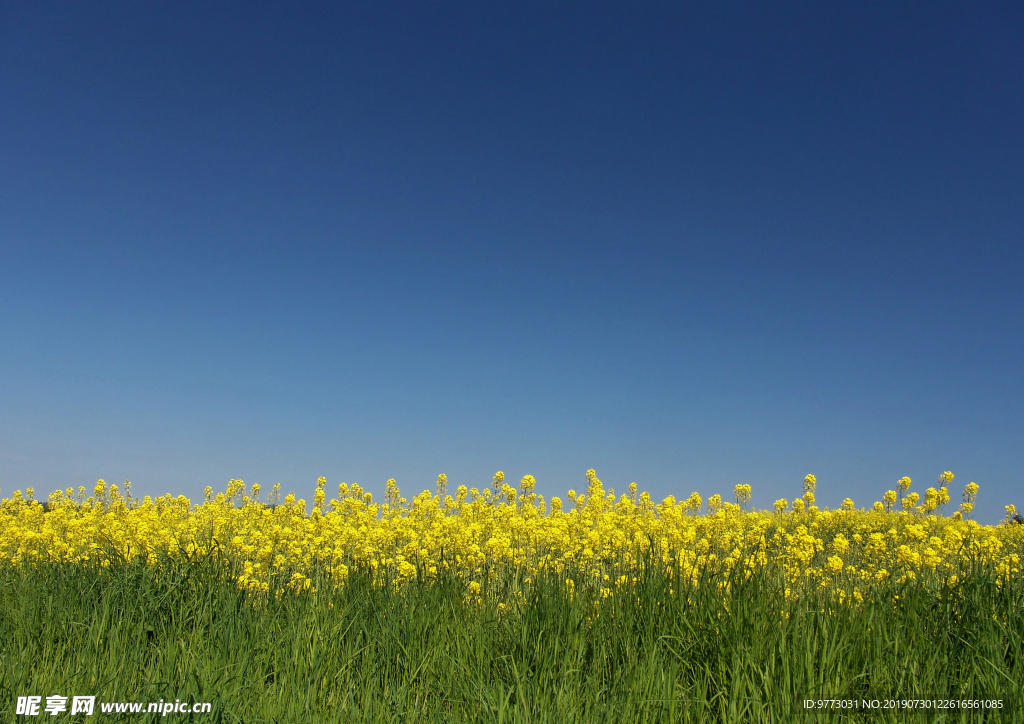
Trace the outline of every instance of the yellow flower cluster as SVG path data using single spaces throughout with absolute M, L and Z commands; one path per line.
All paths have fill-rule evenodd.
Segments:
M 921 506 L 909 491 L 910 479 L 905 477 L 870 510 L 856 509 L 848 498 L 839 510 L 820 510 L 815 502 L 816 477 L 807 475 L 801 498 L 776 501 L 773 511 L 744 511 L 752 493 L 748 485 L 735 486 L 736 504 L 712 495 L 705 505 L 697 492 L 680 501 L 671 495 L 657 504 L 634 484 L 618 497 L 590 469 L 585 493 L 567 492 L 568 506 L 558 496 L 547 500 L 535 491 L 536 479 L 526 475 L 514 489 L 499 471 L 483 490 L 459 486 L 454 495 L 447 493 L 447 477 L 440 475 L 435 492 L 425 491 L 408 501 L 393 480 L 387 481 L 383 503 L 357 485 L 339 484 L 336 497 L 327 501 L 325 478 L 318 480 L 311 511 L 291 493 L 282 499 L 276 484 L 268 502 L 259 501 L 260 488 L 233 479 L 221 494 L 207 488 L 205 501 L 194 506 L 185 496 L 134 499 L 101 480 L 88 498 L 84 488 L 53 493 L 45 506 L 18 492 L 0 504 L 0 565 L 34 564 L 42 561 L 93 562 L 102 566 L 139 557 L 154 566 L 176 557 L 216 554 L 228 561 L 239 586 L 257 592 L 268 591 L 275 580 L 294 590 L 309 589 L 314 578 L 341 585 L 356 568 L 392 584 L 450 574 L 466 580 L 468 595 L 480 595 L 495 578 L 526 586 L 547 570 L 563 576 L 572 592 L 586 586 L 605 598 L 634 577 L 641 566 L 656 566 L 670 576 L 727 587 L 732 576 L 764 571 L 774 575 L 790 597 L 809 591 L 827 591 L 844 600 L 859 601 L 867 589 L 886 582 L 931 581 L 952 585 L 975 565 L 984 564 L 1001 580 L 1020 573 L 1024 526 L 1011 524 L 1011 506 L 1004 524 L 987 527 L 966 519 L 979 488 L 972 482 L 964 492 L 964 503 L 952 518 L 935 513 L 949 494 L 929 489 Z M 952 473 L 944 473 L 940 483 L 952 481 Z

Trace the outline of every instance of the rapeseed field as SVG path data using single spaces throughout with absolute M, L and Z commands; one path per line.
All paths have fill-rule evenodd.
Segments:
M 771 511 L 750 509 L 751 486 L 737 485 L 728 501 L 719 496 L 653 499 L 634 484 L 622 493 L 606 488 L 591 469 L 584 490 L 546 499 L 527 475 L 514 488 L 500 471 L 486 487 L 449 490 L 443 474 L 434 488 L 407 500 L 391 479 L 380 503 L 358 485 L 341 483 L 331 499 L 321 477 L 311 503 L 236 480 L 196 505 L 185 497 L 133 498 L 128 483 L 57 491 L 41 504 L 28 489 L 0 504 L 0 691 L 11 702 L 25 690 L 82 690 L 118 699 L 212 700 L 212 714 L 176 715 L 181 721 L 519 721 L 523 722 L 798 721 L 1020 721 L 1024 668 L 1021 561 L 1024 533 L 1012 504 L 1000 525 L 981 525 L 971 519 L 979 487 L 971 481 L 953 505 L 948 470 L 920 495 L 905 476 L 867 508 L 846 499 L 838 510 L 818 508 L 815 475 L 805 476 L 799 497 L 777 501 Z

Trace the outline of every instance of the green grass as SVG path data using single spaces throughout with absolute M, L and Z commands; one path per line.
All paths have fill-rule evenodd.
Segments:
M 127 562 L 101 571 L 68 564 L 0 569 L 0 698 L 4 721 L 33 721 L 13 714 L 15 697 L 28 694 L 94 694 L 102 701 L 198 700 L 214 702 L 213 714 L 124 717 L 127 721 L 268 722 L 572 722 L 1024 721 L 1023 583 L 1018 579 L 1000 591 L 987 570 L 968 576 L 954 589 L 933 590 L 921 585 L 882 590 L 859 610 L 827 606 L 813 598 L 785 601 L 777 581 L 762 577 L 735 583 L 729 595 L 716 594 L 713 586 L 671 589 L 661 574 L 641 575 L 638 584 L 595 607 L 591 598 L 567 598 L 561 579 L 542 580 L 529 589 L 523 602 L 502 612 L 464 602 L 464 587 L 454 580 L 413 585 L 399 592 L 374 587 L 357 575 L 342 589 L 256 599 L 236 589 L 215 559 L 153 567 Z M 803 699 L 1002 699 L 1002 711 L 808 711 Z M 113 721 L 98 714 L 78 721 Z M 490 600 L 509 597 L 492 590 Z

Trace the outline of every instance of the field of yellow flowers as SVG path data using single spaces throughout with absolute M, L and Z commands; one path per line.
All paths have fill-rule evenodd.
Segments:
M 332 500 L 321 477 L 311 504 L 274 488 L 267 497 L 238 479 L 197 505 L 183 497 L 132 498 L 129 484 L 54 492 L 44 504 L 19 491 L 0 505 L 0 567 L 3 652 L 0 687 L 10 702 L 24 690 L 56 687 L 101 690 L 122 698 L 213 698 L 222 721 L 1019 721 L 1024 671 L 1021 565 L 1024 531 L 1010 505 L 1005 523 L 987 527 L 970 519 L 979 486 L 969 482 L 955 511 L 946 516 L 953 474 L 947 471 L 921 497 L 904 477 L 867 510 L 848 499 L 836 510 L 818 509 L 815 475 L 805 477 L 800 498 L 776 501 L 773 511 L 750 510 L 751 486 L 737 485 L 732 500 L 668 497 L 657 504 L 634 484 L 618 495 L 589 470 L 585 490 L 545 500 L 529 475 L 513 488 L 499 471 L 488 486 L 447 491 L 447 478 L 408 501 L 391 479 L 380 503 L 357 485 L 340 484 Z M 845 701 L 836 708 L 808 707 L 807 701 Z

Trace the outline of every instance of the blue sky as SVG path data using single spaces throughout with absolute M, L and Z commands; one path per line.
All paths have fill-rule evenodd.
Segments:
M 673 4 L 429 3 L 313 6 L 183 3 L 32 3 L 0 8 L 0 491 L 132 480 L 136 493 L 197 493 L 235 477 L 309 494 L 318 475 L 380 491 L 387 477 L 418 491 L 446 472 L 451 484 L 481 485 L 499 468 L 514 480 L 530 472 L 548 495 L 582 484 L 587 467 L 619 490 L 634 480 L 655 495 L 723 492 L 750 482 L 757 506 L 800 495 L 803 474 L 816 473 L 822 503 L 836 506 L 846 494 L 867 506 L 905 474 L 923 491 L 944 469 L 980 484 L 979 517 L 994 522 L 1008 501 L 1024 506 L 1024 330 L 1024 11 L 1019 4 L 750 4 L 700 8 Z

